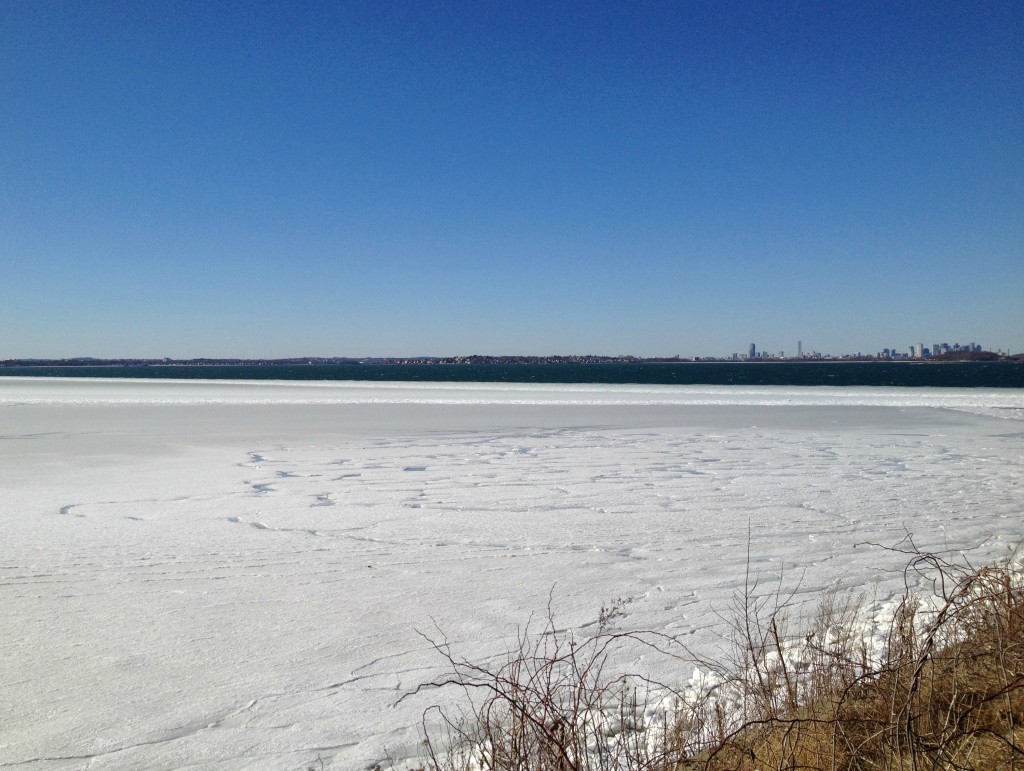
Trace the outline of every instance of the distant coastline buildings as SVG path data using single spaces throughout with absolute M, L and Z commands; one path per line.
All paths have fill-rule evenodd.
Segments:
M 238 366 L 311 365 L 458 364 L 575 364 L 715 362 L 780 361 L 936 361 L 1009 361 L 1024 362 L 1024 353 L 1011 354 L 1009 349 L 987 349 L 973 342 L 965 344 L 934 343 L 928 348 L 922 343 L 913 343 L 905 353 L 889 347 L 875 354 L 865 353 L 828 354 L 812 350 L 805 353 L 802 340 L 797 343 L 797 355 L 786 357 L 784 350 L 773 353 L 758 350 L 756 343 L 750 343 L 746 354 L 733 353 L 727 356 L 653 356 L 577 354 L 562 355 L 474 355 L 397 357 L 306 357 L 275 359 L 209 358 L 177 359 L 146 359 L 142 358 L 108 359 L 81 357 L 58 359 L 0 359 L 0 368 L 17 367 L 57 367 Z
M 965 344 L 934 343 L 930 348 L 919 342 L 909 346 L 909 354 L 899 354 L 895 348 L 891 349 L 887 348 L 877 354 L 875 358 L 898 359 L 927 359 L 951 353 L 963 352 L 968 353 L 979 353 L 983 351 L 982 345 L 973 342 Z
M 953 354 L 978 354 L 988 351 L 982 345 L 972 342 L 964 344 L 958 343 L 935 343 L 928 347 L 921 343 L 913 343 L 903 352 L 895 348 L 885 348 L 874 354 L 867 354 L 859 352 L 839 355 L 821 353 L 813 350 L 805 354 L 803 350 L 803 343 L 801 339 L 797 343 L 797 353 L 795 357 L 786 357 L 784 350 L 773 354 L 763 350 L 758 351 L 756 343 L 750 343 L 747 355 L 734 353 L 725 360 L 738 361 L 796 360 L 887 360 L 891 361 L 932 359 Z M 1009 356 L 1011 352 L 1007 349 L 993 352 L 1003 356 Z

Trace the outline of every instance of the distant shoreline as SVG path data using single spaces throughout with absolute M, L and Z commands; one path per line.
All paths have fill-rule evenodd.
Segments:
M 584 366 L 590 364 L 728 364 L 745 365 L 849 363 L 862 364 L 916 364 L 1024 362 L 1024 354 L 1005 355 L 987 351 L 978 353 L 956 353 L 920 359 L 857 356 L 745 359 L 702 357 L 678 358 L 653 357 L 576 355 L 529 356 L 481 355 L 446 357 L 304 357 L 277 359 L 204 358 L 184 359 L 146 359 L 124 358 L 103 359 L 87 357 L 60 359 L 39 359 L 33 358 L 0 360 L 0 368 L 73 367 L 192 367 L 200 366 L 237 367 L 267 366 L 272 367 L 319 366 L 434 366 L 523 365 L 567 364 Z

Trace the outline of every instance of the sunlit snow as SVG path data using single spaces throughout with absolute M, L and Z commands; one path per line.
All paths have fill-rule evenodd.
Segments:
M 559 627 L 585 636 L 595 628 L 601 607 L 621 597 L 619 627 L 676 634 L 702 655 L 715 656 L 731 599 L 750 571 L 766 587 L 781 585 L 811 599 L 834 583 L 863 588 L 880 607 L 902 587 L 901 557 L 868 544 L 894 544 L 910 533 L 922 548 L 962 550 L 976 563 L 1001 558 L 1021 537 L 1024 466 L 1024 393 L 1018 390 L 523 385 L 519 384 L 223 382 L 0 378 L 0 601 L 4 622 L 0 628 L 0 766 L 37 769 L 112 768 L 304 768 L 321 758 L 327 767 L 356 768 L 416 755 L 423 709 L 459 694 L 431 691 L 398 701 L 444 665 L 419 632 L 446 637 L 459 654 L 475 660 L 502 655 L 514 642 L 517 628 L 552 607 Z M 694 669 L 637 649 L 630 668 L 684 686 Z

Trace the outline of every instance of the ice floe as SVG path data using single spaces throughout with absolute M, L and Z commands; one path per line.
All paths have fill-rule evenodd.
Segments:
M 810 604 L 837 582 L 869 592 L 879 608 L 902 587 L 902 559 L 868 544 L 893 544 L 910 531 L 922 547 L 970 551 L 975 562 L 999 558 L 1021 538 L 1024 469 L 1024 393 L 1012 390 L 232 382 L 0 379 L 0 602 L 3 606 L 0 765 L 38 769 L 155 767 L 299 768 L 321 758 L 329 768 L 357 768 L 417 754 L 420 718 L 439 693 L 400 698 L 444 667 L 420 631 L 441 630 L 463 656 L 491 662 L 506 654 L 522 624 L 551 605 L 560 627 L 584 636 L 594 629 L 606 604 L 620 598 L 617 625 L 675 636 L 710 658 L 722 648 L 722 617 L 748 572 Z M 625 651 L 624 667 L 685 686 L 693 673 L 640 647 Z M 708 687 L 699 672 L 691 687 Z

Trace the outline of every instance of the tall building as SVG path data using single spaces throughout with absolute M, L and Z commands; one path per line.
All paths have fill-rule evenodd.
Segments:
M 753 360 L 756 358 L 756 347 L 754 343 L 751 343 L 749 347 L 749 352 L 748 359 Z
M 802 341 L 798 341 L 797 358 L 802 358 Z

